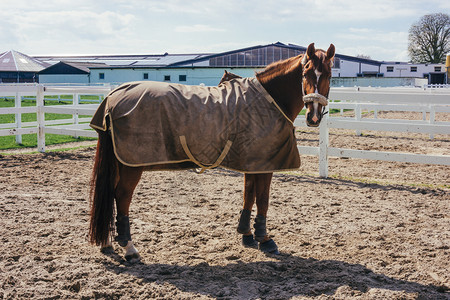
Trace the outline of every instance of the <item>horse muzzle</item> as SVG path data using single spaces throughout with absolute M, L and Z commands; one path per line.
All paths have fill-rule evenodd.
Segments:
M 303 100 L 305 104 L 311 102 L 320 104 L 323 106 L 323 110 L 321 112 L 318 108 L 318 105 L 314 105 L 314 109 L 313 110 L 309 110 L 306 116 L 306 122 L 308 127 L 318 127 L 320 123 L 323 116 L 325 110 L 325 106 L 328 105 L 328 101 L 326 97 L 320 94 L 316 93 L 313 93 L 303 96 Z

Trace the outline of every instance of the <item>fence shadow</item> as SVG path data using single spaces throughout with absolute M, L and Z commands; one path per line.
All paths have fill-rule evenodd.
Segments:
M 287 254 L 282 254 L 277 257 L 277 261 L 266 261 L 246 263 L 242 262 L 236 257 L 230 257 L 230 263 L 224 266 L 210 265 L 203 263 L 191 266 L 185 265 L 156 264 L 141 262 L 132 264 L 125 261 L 115 252 L 108 254 L 111 260 L 105 260 L 104 265 L 108 271 L 118 274 L 124 273 L 135 277 L 144 283 L 154 282 L 161 284 L 168 283 L 175 286 L 181 291 L 195 293 L 212 297 L 231 299 L 287 299 L 297 296 L 314 296 L 323 294 L 332 295 L 341 287 L 346 287 L 351 293 L 362 294 L 374 288 L 397 292 L 415 293 L 419 299 L 448 299 L 448 288 L 432 285 L 425 285 L 404 280 L 400 280 L 376 273 L 362 265 L 333 260 L 318 260 L 310 258 L 307 259 Z
M 439 195 L 445 192 L 439 189 L 423 187 L 419 187 L 396 184 L 385 184 L 369 182 L 362 182 L 345 179 L 340 179 L 328 177 L 329 178 L 322 178 L 310 175 L 299 175 L 287 173 L 274 173 L 273 178 L 283 182 L 291 182 L 295 184 L 306 184 L 329 185 L 336 185 L 360 188 L 367 188 L 385 191 L 406 191 L 415 194 L 428 194 Z M 243 177 L 244 175 L 239 172 L 220 168 L 209 170 L 203 174 L 213 176 L 218 176 Z
M 437 189 L 432 188 L 408 186 L 404 185 L 386 184 L 374 183 L 370 183 L 355 181 L 345 179 L 329 178 L 322 178 L 309 175 L 303 175 L 283 174 L 274 174 L 274 178 L 284 182 L 293 181 L 291 182 L 300 184 L 304 183 L 313 184 L 338 185 L 352 187 L 378 189 L 384 191 L 406 191 L 415 194 L 440 194 L 444 191 Z

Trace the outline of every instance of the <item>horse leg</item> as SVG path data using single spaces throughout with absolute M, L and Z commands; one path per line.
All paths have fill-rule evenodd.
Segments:
M 115 188 L 115 195 L 117 211 L 116 224 L 117 235 L 115 239 L 119 244 L 120 246 L 125 247 L 125 256 L 126 260 L 139 259 L 140 256 L 131 239 L 129 216 L 129 209 L 131 202 L 133 193 L 141 177 L 144 168 L 139 168 L 129 167 L 119 163 L 119 178 Z
M 254 225 L 255 231 L 255 240 L 259 242 L 259 249 L 264 252 L 274 254 L 279 254 L 277 244 L 267 235 L 266 223 L 267 213 L 269 205 L 269 201 L 270 187 L 271 182 L 273 173 L 269 173 L 265 174 L 257 174 L 256 178 L 255 187 L 256 200 L 257 210 L 257 214 Z
M 255 202 L 256 197 L 255 190 L 255 174 L 245 174 L 244 181 L 244 203 L 243 208 L 241 211 L 237 231 L 242 234 L 242 244 L 246 247 L 257 248 L 258 245 L 253 236 L 250 225 L 251 214 L 252 208 Z

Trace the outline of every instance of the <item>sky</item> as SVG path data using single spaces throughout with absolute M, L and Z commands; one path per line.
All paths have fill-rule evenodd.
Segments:
M 129 54 L 163 54 L 218 53 L 242 48 L 279 42 L 307 46 L 314 41 L 316 48 L 327 49 L 331 42 L 335 45 L 337 53 L 351 56 L 364 55 L 376 60 L 393 61 L 408 61 L 408 29 L 425 14 L 440 12 L 450 14 L 450 0 L 286 0 L 164 0 L 160 1 L 144 0 L 46 0 L 39 1 L 21 0 L 0 0 L 0 52 L 15 50 L 28 55 L 96 55 Z

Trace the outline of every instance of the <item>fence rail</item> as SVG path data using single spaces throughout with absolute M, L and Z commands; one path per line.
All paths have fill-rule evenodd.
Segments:
M 379 88 L 331 88 L 329 109 L 352 110 L 356 113 L 354 117 L 331 117 L 325 115 L 319 129 L 319 147 L 298 146 L 300 154 L 319 156 L 319 176 L 328 177 L 328 157 L 341 157 L 428 164 L 450 165 L 450 155 L 432 155 L 335 148 L 329 144 L 329 128 L 335 128 L 355 130 L 358 135 L 363 130 L 421 133 L 429 134 L 431 139 L 436 134 L 450 135 L 450 122 L 437 122 L 434 115 L 439 112 L 450 113 L 450 91 L 446 89 Z M 15 114 L 16 123 L 0 124 L 0 136 L 15 135 L 17 142 L 21 143 L 21 134 L 37 134 L 38 151 L 45 152 L 45 133 L 76 136 L 97 137 L 96 131 L 90 130 L 88 124 L 91 118 L 79 116 L 92 116 L 99 104 L 80 104 L 80 95 L 95 95 L 103 98 L 113 88 L 109 87 L 45 87 L 41 85 L 0 85 L 0 97 L 15 98 L 15 107 L 5 108 L 0 108 L 0 114 Z M 377 111 L 400 111 L 423 112 L 423 120 L 407 120 L 377 119 Z M 72 95 L 72 105 L 44 105 L 44 98 L 57 95 Z M 53 120 L 45 120 L 44 113 L 52 113 L 73 115 L 71 119 Z M 23 97 L 35 97 L 37 106 L 27 107 L 21 107 L 21 101 Z M 22 113 L 37 113 L 37 122 L 21 122 Z M 306 126 L 304 117 L 299 117 L 294 121 L 294 126 Z M 374 118 L 362 118 L 363 110 L 374 111 Z
M 17 143 L 22 143 L 22 134 L 37 134 L 38 151 L 45 152 L 45 133 L 51 134 L 70 135 L 76 137 L 96 137 L 95 131 L 89 130 L 88 122 L 91 118 L 84 118 L 79 116 L 92 116 L 98 106 L 99 100 L 104 97 L 111 91 L 112 87 L 108 86 L 50 86 L 23 84 L 16 85 L 0 85 L 0 97 L 10 99 L 14 99 L 16 107 L 0 108 L 0 114 L 15 114 L 15 123 L 0 124 L 0 136 L 15 135 Z M 45 113 L 65 114 L 72 115 L 72 119 L 45 120 Z M 36 113 L 37 117 L 37 122 L 21 122 L 21 115 L 25 113 Z M 25 99 L 36 99 L 36 106 L 26 107 L 22 107 L 21 102 Z M 59 101 L 72 102 L 72 105 L 44 105 L 50 101 Z M 80 104 L 81 96 L 94 96 L 98 99 L 86 99 L 82 102 L 98 102 L 95 104 Z M 61 95 L 68 96 L 62 98 Z
M 335 148 L 329 144 L 329 129 L 334 128 L 355 130 L 356 134 L 360 135 L 362 130 L 398 132 L 417 133 L 429 134 L 430 139 L 436 134 L 450 135 L 450 122 L 438 122 L 435 117 L 437 112 L 450 113 L 450 91 L 446 89 L 437 89 L 389 88 L 332 88 L 330 92 L 330 101 L 328 109 L 340 109 L 342 114 L 345 109 L 354 111 L 354 117 L 330 117 L 327 113 L 321 122 L 319 130 L 319 147 L 298 146 L 299 152 L 303 154 L 319 156 L 319 176 L 328 178 L 328 157 L 339 157 L 401 162 L 444 165 L 450 166 L 450 155 L 432 155 L 379 151 Z M 422 112 L 423 116 L 422 120 L 377 119 L 377 111 L 397 111 Z M 374 118 L 362 118 L 362 110 L 373 111 Z M 293 125 L 301 127 L 306 126 L 305 119 L 297 118 Z M 429 119 L 425 118 L 429 113 Z
M 331 88 L 329 98 L 335 100 L 340 100 L 348 102 L 368 103 L 391 104 L 428 105 L 449 105 L 450 99 L 449 101 L 450 91 L 447 89 L 432 89 L 406 88 L 380 88 L 358 87 L 356 88 Z

